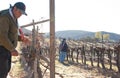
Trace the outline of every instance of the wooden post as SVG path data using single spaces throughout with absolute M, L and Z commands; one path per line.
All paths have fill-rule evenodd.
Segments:
M 55 0 L 50 0 L 50 5 L 49 3 L 50 9 L 50 78 L 55 78 Z
M 38 36 L 38 26 L 37 29 L 37 33 L 35 30 L 35 25 L 38 24 L 46 22 L 50 21 L 49 20 L 48 18 L 47 20 L 37 21 L 39 22 L 34 22 L 34 19 L 33 22 L 25 25 L 22 25 L 21 28 L 32 26 L 33 26 L 32 33 L 32 42 L 30 50 L 30 59 L 29 57 L 30 61 L 30 66 L 29 64 L 30 68 L 28 71 L 28 73 L 27 77 L 30 78 L 43 78 L 42 75 L 41 70 L 39 66 L 39 62 L 38 62 L 40 58 L 39 56 L 39 52 L 36 52 L 35 48 L 36 49 L 35 47 L 36 45 L 37 40 L 36 42 L 36 36 Z M 51 66 L 52 66 L 52 65 L 51 64 Z M 52 76 L 52 78 L 53 78 L 53 77 Z
M 46 22 L 48 22 L 50 20 L 48 19 L 40 21 L 37 22 L 34 22 L 34 25 Z M 26 27 L 31 26 L 33 25 L 33 22 L 25 25 L 19 26 L 22 28 Z
M 32 41 L 32 45 L 35 49 L 35 28 L 34 19 L 33 22 L 33 33 L 32 31 L 33 35 L 32 37 L 33 43 Z
M 33 32 L 32 39 L 32 48 L 33 50 L 32 51 L 34 52 L 34 56 L 35 54 L 34 50 L 35 51 L 36 40 L 35 37 L 36 37 L 35 28 L 34 19 L 33 22 L 33 30 L 32 34 Z M 34 78 L 38 78 L 37 75 L 36 69 L 37 71 L 36 66 L 36 61 L 35 57 L 32 58 L 34 58 L 33 62 L 33 66 L 31 67 L 33 67 L 32 71 L 33 69 L 33 74 Z
M 36 56 L 37 54 L 37 50 L 35 53 L 34 66 L 34 78 L 39 78 L 38 75 L 37 69 L 38 65 L 37 67 L 38 63 L 38 60 Z M 36 45 L 36 40 L 37 34 L 35 29 L 35 25 L 33 24 L 34 32 L 34 50 Z M 34 23 L 34 21 L 32 22 Z

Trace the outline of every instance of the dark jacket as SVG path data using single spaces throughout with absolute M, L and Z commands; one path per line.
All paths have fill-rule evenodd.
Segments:
M 68 48 L 68 47 L 67 43 L 63 41 L 60 45 L 60 51 L 67 52 Z
M 17 20 L 13 20 L 13 19 L 9 12 L 9 9 L 5 10 L 0 12 L 0 46 L 3 46 L 10 51 L 16 48 L 18 39 L 18 27 Z

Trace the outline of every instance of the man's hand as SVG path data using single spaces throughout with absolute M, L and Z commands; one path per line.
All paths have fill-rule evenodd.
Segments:
M 12 52 L 11 50 L 11 55 L 14 56 L 18 56 L 18 51 L 17 50 L 13 50 Z

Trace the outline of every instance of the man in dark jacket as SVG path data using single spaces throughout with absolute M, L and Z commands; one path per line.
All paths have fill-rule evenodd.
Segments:
M 18 56 L 18 51 L 15 49 L 17 45 L 18 37 L 18 23 L 17 19 L 23 14 L 27 15 L 26 14 L 25 11 L 26 7 L 24 3 L 20 2 L 18 2 L 13 5 L 15 6 L 12 6 L 8 9 L 1 11 L 0 12 L 0 78 L 6 78 L 8 73 L 9 73 L 11 66 L 11 58 L 12 54 L 14 56 Z
M 68 46 L 66 42 L 66 38 L 65 40 L 64 38 L 59 47 L 60 54 L 59 56 L 59 60 L 62 64 L 63 63 L 67 54 Z

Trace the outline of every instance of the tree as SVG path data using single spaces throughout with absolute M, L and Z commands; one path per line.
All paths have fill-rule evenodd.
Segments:
M 97 40 L 103 40 L 101 41 L 105 40 L 109 40 L 110 35 L 108 34 L 103 34 L 100 32 L 96 32 L 95 34 L 95 38 L 99 39 Z
M 110 35 L 108 34 L 103 34 L 103 39 L 105 40 L 109 40 Z
M 95 34 L 95 38 L 99 40 L 102 39 L 102 33 L 100 32 L 96 32 Z

